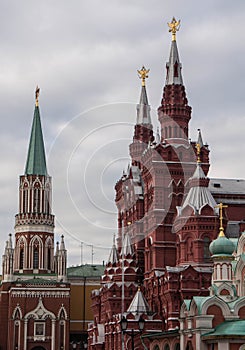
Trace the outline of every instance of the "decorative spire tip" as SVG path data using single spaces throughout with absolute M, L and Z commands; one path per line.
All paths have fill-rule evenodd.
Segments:
M 223 223 L 223 209 L 228 207 L 229 206 L 222 204 L 224 203 L 220 203 L 215 207 L 218 208 L 219 208 L 219 216 L 220 224 L 219 233 L 219 237 L 223 237 L 225 236 L 224 232 Z
M 201 153 L 201 145 L 198 143 L 196 143 L 196 147 L 195 145 L 197 152 L 197 163 L 201 163 L 200 155 Z
M 176 32 L 179 31 L 180 25 L 180 20 L 178 21 L 177 22 L 174 16 L 172 20 L 169 24 L 168 22 L 169 32 L 173 33 L 172 34 L 172 41 L 176 41 Z
M 138 74 L 139 74 L 139 78 L 140 78 L 142 82 L 142 86 L 145 86 L 145 79 L 148 78 L 148 74 L 150 70 L 151 69 L 146 69 L 143 65 L 141 70 L 137 70 Z
M 40 88 L 37 86 L 39 85 L 37 85 L 35 93 L 35 104 L 37 108 L 39 105 L 39 100 Z

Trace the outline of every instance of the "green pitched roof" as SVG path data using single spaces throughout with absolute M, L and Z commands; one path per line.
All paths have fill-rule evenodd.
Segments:
M 68 278 L 73 277 L 95 277 L 99 278 L 104 274 L 105 266 L 103 265 L 92 265 L 86 264 L 84 265 L 76 266 L 72 266 L 67 268 L 67 274 Z
M 44 144 L 40 117 L 39 108 L 40 107 L 36 106 L 34 112 L 30 141 L 29 146 L 25 172 L 26 175 L 47 175 L 46 161 Z
M 214 331 L 207 333 L 202 335 L 202 339 L 211 339 L 216 337 L 227 338 L 231 338 L 229 337 L 236 338 L 243 338 L 244 340 L 245 334 L 245 322 L 244 318 L 243 320 L 239 320 L 225 321 L 217 326 Z

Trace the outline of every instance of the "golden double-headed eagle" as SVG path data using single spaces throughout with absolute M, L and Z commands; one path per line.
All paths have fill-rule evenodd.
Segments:
M 180 20 L 178 21 L 176 21 L 175 17 L 173 17 L 172 22 L 168 23 L 169 28 L 169 32 L 172 32 L 172 41 L 176 41 L 176 32 L 179 30 L 180 26 Z
M 151 69 L 147 69 L 143 66 L 141 70 L 137 70 L 137 71 L 139 75 L 139 79 L 140 78 L 142 82 L 142 86 L 145 86 L 145 79 L 148 78 L 148 74 L 150 70 Z

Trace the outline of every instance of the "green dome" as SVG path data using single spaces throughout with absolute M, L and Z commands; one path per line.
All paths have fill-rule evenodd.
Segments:
M 224 236 L 218 236 L 218 238 L 211 243 L 209 249 L 212 255 L 232 255 L 232 252 L 233 254 L 235 248 L 233 242 Z

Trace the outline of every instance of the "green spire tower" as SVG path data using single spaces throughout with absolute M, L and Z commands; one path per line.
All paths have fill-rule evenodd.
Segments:
M 37 86 L 36 93 L 36 102 L 35 107 L 32 127 L 30 140 L 27 158 L 25 170 L 25 175 L 42 175 L 47 176 L 47 170 L 46 163 L 45 150 L 42 131 L 40 116 L 38 98 L 40 89 Z

